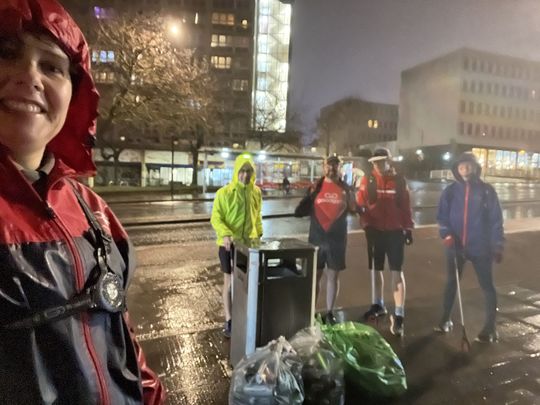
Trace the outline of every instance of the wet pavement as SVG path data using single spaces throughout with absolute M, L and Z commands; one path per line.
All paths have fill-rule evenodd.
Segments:
M 414 231 L 415 243 L 407 248 L 405 270 L 408 290 L 406 308 L 405 337 L 398 339 L 389 334 L 387 319 L 382 319 L 376 326 L 400 356 L 407 374 L 409 389 L 403 397 L 391 403 L 404 404 L 540 404 L 540 273 L 537 268 L 540 261 L 540 219 L 515 219 L 506 222 L 508 244 L 504 261 L 494 271 L 499 297 L 498 328 L 501 342 L 486 346 L 474 343 L 469 354 L 460 352 L 461 331 L 459 326 L 446 336 L 433 334 L 432 329 L 439 319 L 445 276 L 443 252 L 435 227 L 427 226 Z M 168 404 L 226 404 L 229 385 L 229 371 L 227 366 L 228 342 L 221 337 L 222 317 L 220 286 L 222 277 L 218 269 L 217 252 L 214 243 L 206 240 L 137 247 L 139 269 L 130 289 L 128 304 L 140 340 L 150 364 L 163 380 L 169 392 Z M 350 233 L 348 249 L 348 269 L 341 275 L 341 289 L 337 304 L 342 310 L 337 313 L 339 318 L 357 320 L 370 302 L 370 285 L 367 270 L 364 237 L 360 231 Z M 481 328 L 483 320 L 483 299 L 470 264 L 466 269 L 462 285 L 467 333 L 471 342 Z M 347 404 L 370 403 L 349 395 Z M 392 309 L 391 296 L 387 289 L 386 296 L 387 305 Z M 323 309 L 324 287 L 317 307 Z M 454 313 L 454 324 L 458 323 Z
M 188 194 L 189 200 L 178 200 L 140 201 L 152 197 L 152 193 L 138 194 L 140 200 L 134 200 L 126 201 L 114 194 L 107 194 L 103 196 L 111 203 L 112 208 L 126 226 L 138 226 L 157 221 L 164 223 L 171 223 L 175 221 L 189 222 L 194 221 L 208 221 L 211 213 L 213 202 L 213 194 L 206 194 L 207 199 L 198 199 Z M 540 216 L 540 183 L 496 183 L 494 186 L 503 205 L 503 214 L 506 219 L 536 217 Z M 442 189 L 447 185 L 443 183 L 428 183 L 412 181 L 408 183 L 411 190 L 411 202 L 413 213 L 413 218 L 417 224 L 427 224 L 435 222 L 436 209 Z M 269 218 L 275 216 L 291 215 L 300 200 L 299 196 L 290 196 L 286 197 L 278 196 L 264 196 L 262 210 L 263 217 Z

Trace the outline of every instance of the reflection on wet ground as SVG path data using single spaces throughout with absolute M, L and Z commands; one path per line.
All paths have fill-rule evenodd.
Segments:
M 495 268 L 499 297 L 498 328 L 501 340 L 498 344 L 485 346 L 473 343 L 472 352 L 467 355 L 460 352 L 461 330 L 454 315 L 455 330 L 444 337 L 431 332 L 438 320 L 445 275 L 443 254 L 434 227 L 416 230 L 415 243 L 406 250 L 406 272 L 408 291 L 405 337 L 400 340 L 390 335 L 388 318 L 383 318 L 376 326 L 400 356 L 407 374 L 409 389 L 404 397 L 395 401 L 370 401 L 353 392 L 348 392 L 347 404 L 486 404 L 534 404 L 540 396 L 540 278 L 538 271 L 540 232 L 518 233 L 509 234 L 506 260 Z M 137 247 L 139 269 L 129 291 L 128 306 L 140 340 L 151 366 L 160 376 L 169 391 L 169 404 L 188 405 L 226 405 L 229 380 L 227 362 L 229 346 L 221 335 L 222 317 L 220 288 L 222 276 L 217 267 L 217 248 L 212 241 L 195 241 L 178 244 Z M 363 234 L 350 235 L 347 260 L 350 268 L 342 274 L 342 283 L 338 305 L 346 309 L 337 312 L 339 319 L 358 320 L 369 303 L 369 285 L 363 265 L 366 261 Z M 481 329 L 484 317 L 483 298 L 470 265 L 465 272 L 462 284 L 467 332 L 471 341 Z M 386 296 L 391 310 L 391 298 Z M 324 299 L 324 286 L 321 295 Z
M 179 224 L 137 227 L 130 228 L 129 233 L 135 245 L 153 245 L 167 243 L 182 243 L 193 241 L 215 240 L 215 234 L 209 223 L 200 223 L 198 224 Z M 309 227 L 309 218 L 301 218 L 287 217 L 263 220 L 263 231 L 265 236 L 272 237 L 280 237 L 307 234 Z M 503 209 L 503 217 L 507 220 L 540 217 L 540 203 L 518 203 L 516 204 L 504 204 Z M 413 209 L 413 219 L 416 225 L 434 224 L 436 220 L 436 208 Z M 361 229 L 358 218 L 349 215 L 348 222 L 349 231 Z

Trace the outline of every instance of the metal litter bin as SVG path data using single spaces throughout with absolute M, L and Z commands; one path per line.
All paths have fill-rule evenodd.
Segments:
M 288 339 L 299 330 L 313 324 L 315 312 L 316 256 L 317 248 L 311 244 L 292 238 L 264 239 L 249 246 L 239 244 L 235 245 L 233 282 L 232 325 L 230 360 L 233 367 L 247 354 L 253 353 L 255 349 L 282 335 Z

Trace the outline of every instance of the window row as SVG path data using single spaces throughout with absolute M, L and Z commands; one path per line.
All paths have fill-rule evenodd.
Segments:
M 386 129 L 393 129 L 397 130 L 397 122 L 383 121 L 382 121 L 375 119 L 368 119 L 367 124 L 368 128 L 372 128 L 375 129 L 379 128 Z
M 462 84 L 462 91 L 465 92 L 490 95 L 506 97 L 524 100 L 540 100 L 535 89 L 529 89 L 524 87 L 518 86 L 507 85 L 482 81 L 464 80 Z
M 111 50 L 92 50 L 92 63 L 113 63 L 115 60 L 115 52 Z
M 518 140 L 524 141 L 539 140 L 540 138 L 540 130 L 535 130 L 502 126 L 498 126 L 476 123 L 459 122 L 458 129 L 459 135 L 467 136 L 484 137 L 488 136 L 495 139 Z
M 230 69 L 231 67 L 231 57 L 225 56 L 211 56 L 211 66 L 217 69 Z
M 232 82 L 232 89 L 235 91 L 248 91 L 249 89 L 249 82 L 248 80 L 240 79 L 234 79 Z
M 211 21 L 213 25 L 234 26 L 236 19 L 234 13 L 227 13 L 213 12 L 211 17 Z M 245 19 L 241 19 L 240 26 L 246 30 L 248 27 L 248 21 Z
M 503 118 L 506 119 L 515 119 L 533 122 L 540 122 L 540 110 L 529 109 L 509 106 L 492 105 L 485 103 L 461 100 L 460 105 L 460 114 L 480 115 Z
M 211 64 L 213 68 L 218 69 L 228 69 L 235 68 L 233 69 L 248 70 L 251 66 L 251 59 L 248 57 L 235 57 L 234 60 L 229 56 L 221 56 L 213 55 L 210 59 Z
M 510 62 L 503 62 L 471 57 L 466 56 L 463 61 L 463 68 L 468 71 L 484 73 L 511 78 L 529 80 L 533 78 L 540 78 L 540 68 L 536 69 L 531 67 L 515 65 Z
M 114 18 L 116 14 L 115 10 L 111 7 L 102 7 L 94 6 L 93 11 L 94 11 L 94 15 L 96 19 L 109 19 Z
M 115 80 L 115 73 L 110 71 L 98 71 L 94 70 L 93 72 L 94 80 L 98 83 L 113 83 Z
M 212 34 L 211 41 L 211 47 L 235 47 L 248 48 L 250 44 L 250 37 L 238 36 L 226 35 L 216 34 Z

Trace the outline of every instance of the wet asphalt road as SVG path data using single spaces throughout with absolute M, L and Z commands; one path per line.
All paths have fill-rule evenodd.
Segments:
M 212 207 L 212 200 L 203 200 L 201 201 L 189 201 L 121 202 L 117 201 L 111 203 L 111 207 L 124 224 L 130 226 L 157 221 L 171 222 L 177 220 L 189 221 L 194 219 L 205 220 L 209 218 Z M 497 183 L 493 185 L 499 193 L 499 197 L 505 209 L 504 214 L 507 219 L 513 218 L 535 217 L 540 215 L 540 184 L 534 183 L 523 183 L 511 184 Z M 411 182 L 411 203 L 413 210 L 413 218 L 418 225 L 430 224 L 435 222 L 436 208 L 442 189 L 447 185 L 439 183 L 427 183 Z M 279 214 L 292 214 L 300 199 L 298 196 L 290 198 L 266 198 L 263 202 L 263 216 Z M 282 225 L 295 227 L 302 226 L 302 221 L 294 222 L 287 221 L 283 222 L 274 222 L 278 228 Z M 306 229 L 301 229 L 302 234 Z
M 405 338 L 397 339 L 388 333 L 388 319 L 383 319 L 376 327 L 392 346 L 403 362 L 408 377 L 409 391 L 398 401 L 370 401 L 349 395 L 347 404 L 502 404 L 537 404 L 540 397 L 540 276 L 538 271 L 540 232 L 514 233 L 509 225 L 508 243 L 505 261 L 494 270 L 499 293 L 499 331 L 502 342 L 488 347 L 474 344 L 470 355 L 462 355 L 459 348 L 461 331 L 458 327 L 448 336 L 435 336 L 430 330 L 438 320 L 445 275 L 442 250 L 434 226 L 415 230 L 415 242 L 406 252 L 406 273 L 408 290 Z M 214 241 L 190 241 L 181 243 L 137 247 L 138 271 L 129 290 L 128 306 L 150 366 L 160 375 L 169 393 L 168 404 L 189 405 L 226 405 L 229 385 L 228 342 L 221 337 L 222 315 L 220 296 L 221 275 L 218 266 Z M 344 309 L 338 312 L 338 318 L 357 320 L 369 303 L 369 284 L 364 266 L 366 262 L 364 239 L 361 233 L 353 232 L 349 238 L 347 258 L 348 268 L 342 275 L 341 289 L 337 305 Z M 468 266 L 462 283 L 467 329 L 471 341 L 480 330 L 483 319 L 482 296 L 472 271 Z M 540 229 L 540 219 L 528 220 L 512 220 L 508 224 L 519 223 L 522 229 Z M 324 286 L 317 307 L 323 308 Z M 391 309 L 391 298 L 387 295 L 388 304 Z
M 389 334 L 387 318 L 376 326 L 401 358 L 407 373 L 409 389 L 405 397 L 393 402 L 369 401 L 349 395 L 346 404 L 372 403 L 421 404 L 539 404 L 540 394 L 540 274 L 537 270 L 540 259 L 540 203 L 504 203 L 504 213 L 511 232 L 512 224 L 519 223 L 526 233 L 509 233 L 505 260 L 495 271 L 499 295 L 499 344 L 486 347 L 474 345 L 471 354 L 466 356 L 459 352 L 460 332 L 459 327 L 448 336 L 435 336 L 430 330 L 438 320 L 441 295 L 445 277 L 440 244 L 433 226 L 415 230 L 415 244 L 406 251 L 406 272 L 408 291 L 405 339 L 396 339 Z M 160 375 L 169 393 L 168 403 L 176 405 L 226 405 L 230 371 L 227 365 L 229 343 L 221 337 L 222 315 L 220 288 L 222 277 L 219 271 L 213 232 L 209 224 L 184 224 L 128 228 L 128 232 L 137 247 L 138 271 L 129 290 L 128 304 L 139 338 L 152 368 Z M 351 217 L 349 223 L 348 270 L 343 273 L 338 306 L 344 309 L 337 314 L 342 319 L 358 319 L 369 303 L 369 284 L 363 269 L 366 262 L 363 235 L 357 231 L 357 220 Z M 472 340 L 481 327 L 483 316 L 482 296 L 469 266 L 462 283 L 468 334 Z M 308 228 L 308 219 L 281 218 L 263 221 L 265 236 L 282 236 L 293 235 L 305 238 Z M 513 192 L 500 191 L 502 200 L 517 196 L 524 200 L 537 198 L 537 189 L 513 186 Z M 431 207 L 415 211 L 415 220 L 421 224 L 434 223 L 435 208 Z M 324 287 L 317 307 L 323 309 Z M 431 200 L 436 199 L 436 191 L 427 190 Z M 287 209 L 295 204 L 295 199 L 286 201 Z
M 206 223 L 178 224 L 170 224 L 150 226 L 136 226 L 127 228 L 133 243 L 137 246 L 159 245 L 165 243 L 176 243 L 181 244 L 193 241 L 206 241 L 215 239 L 215 234 L 210 224 Z M 307 234 L 309 227 L 309 219 L 288 217 L 263 220 L 263 232 L 266 237 L 280 237 Z M 505 219 L 516 219 L 540 217 L 540 202 L 533 203 L 503 203 L 503 215 Z M 436 208 L 417 209 L 413 210 L 413 218 L 416 225 L 427 225 L 436 223 Z M 349 231 L 360 229 L 358 218 L 350 216 L 348 220 Z M 288 199 L 287 204 L 292 201 Z

